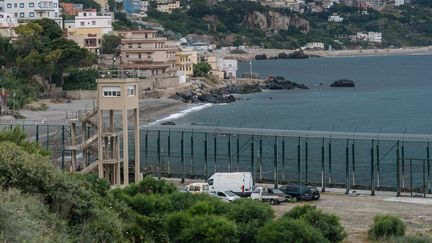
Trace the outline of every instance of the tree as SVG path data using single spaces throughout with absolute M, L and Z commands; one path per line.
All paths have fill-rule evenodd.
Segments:
M 316 229 L 306 222 L 302 220 L 297 220 L 289 218 L 282 218 L 268 223 L 261 228 L 258 232 L 256 237 L 258 243 L 277 242 L 293 242 L 312 243 L 319 242 L 323 243 L 330 242 L 322 235 L 320 231 Z
M 117 48 L 120 44 L 121 43 L 121 39 L 119 36 L 113 35 L 104 35 L 102 39 L 102 54 L 115 54 Z
M 193 76 L 198 77 L 203 77 L 207 76 L 210 70 L 211 70 L 211 66 L 206 62 L 201 62 L 199 63 L 194 65 L 193 68 Z
M 331 242 L 341 242 L 346 236 L 343 226 L 340 224 L 339 219 L 336 215 L 323 212 L 315 206 L 307 205 L 297 206 L 288 212 L 284 214 L 284 218 L 300 219 L 308 223 L 312 226 L 320 231 L 324 237 L 328 239 Z

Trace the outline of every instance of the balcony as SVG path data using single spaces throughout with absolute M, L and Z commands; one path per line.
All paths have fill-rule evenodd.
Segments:
M 153 62 L 153 58 L 146 58 L 148 57 L 139 58 L 135 57 L 133 58 L 130 57 L 128 58 L 123 59 L 128 62 L 133 62 L 137 63 L 140 62 Z

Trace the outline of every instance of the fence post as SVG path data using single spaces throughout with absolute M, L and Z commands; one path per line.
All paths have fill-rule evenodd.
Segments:
M 62 144 L 61 157 L 61 164 L 62 162 L 61 166 L 63 172 L 64 171 L 65 155 L 65 127 L 63 124 L 62 129 L 61 140 Z
M 399 197 L 401 192 L 401 187 L 400 182 L 401 184 L 400 171 L 400 153 L 399 140 L 397 143 L 396 156 L 397 164 L 396 162 L 397 176 L 397 184 L 396 182 L 397 190 L 397 197 Z
M 355 148 L 354 139 L 352 142 L 352 186 L 355 187 Z
M 285 170 L 285 137 L 283 137 L 282 144 L 282 170 L 283 180 L 286 181 Z
M 297 153 L 297 183 L 299 185 L 301 185 L 302 181 L 300 180 L 302 180 L 301 175 L 301 156 L 300 152 L 301 152 L 300 142 L 301 138 L 300 137 L 298 138 Z
M 431 193 L 431 189 L 430 174 L 430 149 L 429 144 L 428 142 L 427 151 L 427 176 L 428 180 L 427 178 L 428 184 L 428 193 Z
M 402 179 L 402 185 L 401 185 L 403 190 L 405 190 L 405 155 L 404 146 L 404 142 L 402 142 L 401 151 L 401 158 L 402 156 L 401 160 L 402 166 L 401 165 L 402 169 L 401 167 L 402 172 L 402 176 L 401 181 Z
M 231 134 L 229 134 L 228 137 L 228 159 L 229 157 L 228 170 L 230 172 L 232 172 L 232 159 L 231 144 Z
M 262 175 L 262 170 L 263 154 L 263 150 L 262 137 L 261 135 L 259 142 L 259 180 L 261 181 L 263 180 Z
M 321 152 L 321 181 L 322 187 L 321 191 L 324 192 L 325 192 L 326 183 L 325 178 L 325 149 L 324 144 L 325 142 L 323 137 L 322 141 Z
M 157 145 L 157 149 L 158 165 L 158 179 L 162 178 L 161 177 L 161 172 L 162 168 L 161 167 L 161 151 L 160 134 L 160 130 L 158 130 Z
M 239 136 L 240 136 L 238 133 L 236 141 L 236 148 L 237 152 L 236 154 L 237 170 L 235 171 L 239 171 L 240 155 L 240 147 Z
M 194 174 L 194 136 L 193 129 L 191 135 L 190 139 L 191 147 L 190 146 L 191 162 L 191 175 L 193 178 Z
M 423 160 L 423 197 L 426 197 L 426 180 L 425 176 L 426 172 L 425 164 L 425 160 Z
M 182 174 L 181 183 L 184 183 L 185 181 L 185 171 L 184 154 L 184 133 L 182 130 L 181 135 L 181 158 Z
M 206 131 L 205 135 L 204 144 L 204 151 L 205 167 L 205 171 L 206 179 L 210 178 L 209 177 L 209 173 L 208 175 L 209 172 L 208 163 L 208 134 Z
M 412 173 L 413 175 L 412 170 L 412 159 L 410 159 L 409 170 L 410 168 L 410 194 L 412 198 L 413 195 L 413 184 Z
M 350 189 L 349 171 L 349 141 L 347 138 L 345 154 L 346 162 L 346 171 L 345 175 L 346 179 L 345 182 L 346 190 L 346 194 L 348 194 Z
M 168 152 L 167 170 L 168 175 L 170 175 L 170 170 L 171 154 L 171 133 L 169 128 L 168 135 L 168 139 L 167 143 L 168 149 L 167 154 Z
M 36 141 L 39 142 L 39 125 L 36 125 Z
M 372 139 L 371 154 L 371 172 L 370 176 L 371 192 L 371 196 L 374 196 L 375 194 L 374 177 L 374 148 L 373 146 L 374 142 Z
M 328 171 L 329 175 L 329 185 L 331 188 L 332 180 L 332 143 L 330 138 L 328 145 L 328 161 L 329 173 Z
M 380 186 L 380 154 L 379 156 L 380 151 L 379 140 L 377 141 L 376 150 L 376 158 L 377 174 L 377 187 L 379 190 Z
M 217 171 L 217 134 L 214 134 L 214 173 L 218 172 Z
M 277 136 L 275 136 L 274 147 L 274 169 L 273 167 L 274 175 L 274 187 L 277 188 L 278 188 L 278 165 L 277 167 L 278 159 L 278 140 Z
M 46 141 L 46 149 L 50 148 L 49 147 L 49 125 L 45 126 L 47 127 L 46 132 L 47 130 Z
M 308 139 L 306 136 L 305 145 L 305 184 L 308 184 Z
M 251 142 L 251 156 L 250 154 L 251 158 L 251 171 L 253 179 L 253 185 L 255 185 L 255 170 L 254 166 L 255 164 L 254 143 L 254 138 L 252 135 Z

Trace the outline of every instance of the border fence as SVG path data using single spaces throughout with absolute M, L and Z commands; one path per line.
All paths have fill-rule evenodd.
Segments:
M 414 134 L 364 133 L 262 129 L 192 126 L 177 126 L 152 125 L 142 126 L 140 135 L 141 145 L 141 169 L 144 174 L 151 174 L 159 177 L 200 178 L 204 179 L 217 172 L 251 171 L 256 182 L 270 182 L 276 185 L 289 183 L 308 184 L 322 187 L 323 192 L 328 187 L 345 188 L 347 192 L 354 189 L 368 189 L 373 196 L 377 190 L 386 191 L 395 191 L 397 196 L 429 196 L 431 192 L 430 155 L 430 146 L 432 135 Z M 25 130 L 30 140 L 37 141 L 52 151 L 51 158 L 54 164 L 67 171 L 70 165 L 70 151 L 64 150 L 70 139 L 70 131 L 67 121 L 35 121 L 21 120 L 7 121 L 2 120 L 0 124 L 1 129 L 19 125 Z M 96 147 L 89 150 L 89 154 L 78 156 L 81 161 L 83 156 L 87 156 L 85 161 L 93 161 L 96 155 Z M 133 141 L 134 137 L 131 132 L 129 140 Z M 84 134 L 80 136 L 90 136 L 90 134 Z

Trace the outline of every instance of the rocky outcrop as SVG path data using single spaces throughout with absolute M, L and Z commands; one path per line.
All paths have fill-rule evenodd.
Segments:
M 339 80 L 338 80 L 334 82 L 329 86 L 331 87 L 355 87 L 355 84 L 353 80 L 343 79 Z
M 187 103 L 229 103 L 234 102 L 238 99 L 231 94 L 245 94 L 256 93 L 260 92 L 264 89 L 275 90 L 289 90 L 298 88 L 299 89 L 310 89 L 303 84 L 301 84 L 287 80 L 282 77 L 271 77 L 263 83 L 259 84 L 248 84 L 230 85 L 219 88 L 208 90 L 210 91 L 203 91 L 202 89 L 198 89 L 194 91 L 178 92 L 170 97 L 171 98 Z
M 310 56 L 306 54 L 305 54 L 303 50 L 299 50 L 289 54 L 285 53 L 281 53 L 278 55 L 278 59 L 308 59 Z
M 284 78 L 280 76 L 276 76 L 278 77 L 271 77 L 266 80 L 264 86 L 264 88 L 271 90 L 289 90 L 297 88 L 300 89 L 310 89 L 306 85 L 297 83 L 292 81 L 287 80 Z
M 257 11 L 253 11 L 246 16 L 244 22 L 249 26 L 254 28 L 258 28 L 262 30 L 273 30 L 271 31 L 287 30 L 291 27 L 294 27 L 306 33 L 309 31 L 309 22 L 306 20 L 296 15 L 288 16 L 278 12 L 273 11 L 269 11 L 265 13 L 261 13 Z

